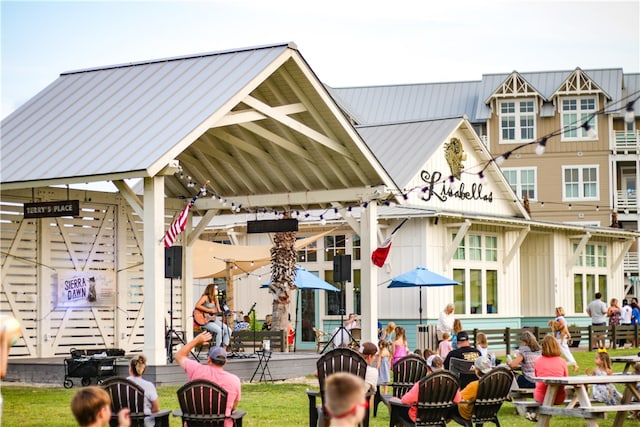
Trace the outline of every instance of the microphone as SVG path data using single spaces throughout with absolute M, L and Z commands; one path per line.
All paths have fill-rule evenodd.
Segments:
M 252 312 L 256 311 L 255 310 L 255 307 L 257 303 L 255 302 L 254 302 L 248 313 L 249 316 Z

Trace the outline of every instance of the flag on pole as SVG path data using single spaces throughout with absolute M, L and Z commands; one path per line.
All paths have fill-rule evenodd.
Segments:
M 382 243 L 378 248 L 374 250 L 372 254 L 371 259 L 374 265 L 378 267 L 382 267 L 386 261 L 391 245 L 393 239 L 397 233 L 400 228 L 407 222 L 408 218 L 405 218 L 392 232 Z
M 196 194 L 180 213 L 172 223 L 168 230 L 166 232 L 164 238 L 164 242 L 165 248 L 170 248 L 174 244 L 177 237 L 181 232 L 185 230 L 187 222 L 188 216 L 190 210 L 193 206 L 198 197 Z

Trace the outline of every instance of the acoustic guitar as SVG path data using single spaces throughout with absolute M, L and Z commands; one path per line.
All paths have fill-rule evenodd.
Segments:
M 215 316 L 217 315 L 221 315 L 223 313 L 213 313 L 213 314 L 201 311 L 200 309 L 195 308 L 193 312 L 193 317 L 194 321 L 197 325 L 202 326 L 206 324 L 210 321 L 211 321 L 215 320 Z

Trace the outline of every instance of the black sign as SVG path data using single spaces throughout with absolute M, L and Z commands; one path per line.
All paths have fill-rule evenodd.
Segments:
M 24 203 L 24 218 L 43 218 L 48 217 L 79 216 L 79 200 L 67 200 L 65 201 L 48 202 L 28 203 Z
M 297 219 L 281 219 L 277 220 L 265 220 L 247 221 L 247 233 L 260 233 L 283 232 L 287 232 L 298 231 L 298 223 Z

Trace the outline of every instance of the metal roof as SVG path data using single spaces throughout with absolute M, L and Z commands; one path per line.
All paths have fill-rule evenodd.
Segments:
M 489 120 L 492 112 L 486 101 L 512 73 L 483 74 L 481 81 L 464 81 L 456 82 L 334 88 L 328 89 L 348 115 L 358 124 L 382 124 L 386 123 L 434 119 L 466 115 L 472 123 Z M 545 101 L 549 101 L 560 86 L 575 70 L 526 72 L 519 73 L 542 97 Z M 608 98 L 614 102 L 622 98 L 623 71 L 619 68 L 603 69 L 581 70 L 599 86 Z
M 419 173 L 420 169 L 432 155 L 446 140 L 449 135 L 460 125 L 462 117 L 448 119 L 391 124 L 374 126 L 358 126 L 357 130 L 368 145 L 394 180 L 401 188 L 405 188 L 412 179 Z
M 64 73 L 50 85 L 2 121 L 2 167 L 0 188 L 25 188 L 73 182 L 86 182 L 155 176 L 178 158 L 184 174 L 200 185 L 210 180 L 210 191 L 225 197 L 281 194 L 382 185 L 396 187 L 292 43 L 272 45 L 95 68 Z M 165 192 L 168 197 L 189 197 L 197 191 L 177 174 L 165 177 Z

